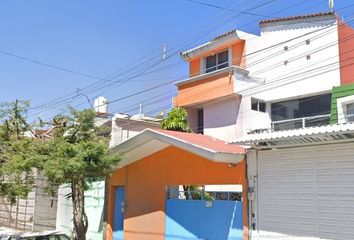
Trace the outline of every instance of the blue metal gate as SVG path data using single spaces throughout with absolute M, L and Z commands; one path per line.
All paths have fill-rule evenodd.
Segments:
M 125 188 L 123 187 L 117 187 L 115 191 L 114 219 L 113 222 L 113 240 L 122 240 L 123 238 L 123 229 L 124 219 L 125 199 Z
M 242 209 L 242 202 L 240 197 L 238 200 L 231 199 L 227 197 L 219 201 L 217 197 L 207 201 L 203 196 L 201 199 L 190 199 L 168 198 L 166 201 L 166 213 L 165 240 L 243 240 Z

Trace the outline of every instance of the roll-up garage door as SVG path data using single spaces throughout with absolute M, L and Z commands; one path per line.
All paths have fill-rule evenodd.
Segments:
M 316 239 L 354 240 L 354 144 L 341 145 L 329 145 L 313 147 L 260 151 L 258 155 L 258 203 L 257 226 L 260 239 L 280 239 L 285 240 Z

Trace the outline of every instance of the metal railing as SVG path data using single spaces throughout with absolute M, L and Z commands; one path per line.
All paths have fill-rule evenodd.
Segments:
M 319 126 L 328 125 L 330 122 L 330 114 L 325 114 L 327 115 L 320 115 L 308 117 L 290 119 L 277 121 L 272 121 L 271 126 L 272 131 L 286 130 L 297 129 L 308 127 L 312 127 Z
M 226 62 L 220 63 L 216 65 L 212 66 L 208 68 L 205 68 L 205 73 L 209 73 L 213 72 L 217 70 L 223 69 L 229 67 L 229 63 L 227 60 Z

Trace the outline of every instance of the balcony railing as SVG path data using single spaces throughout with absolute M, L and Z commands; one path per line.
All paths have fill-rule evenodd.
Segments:
M 311 127 L 327 125 L 330 123 L 330 114 L 325 114 L 327 115 L 320 115 L 308 117 L 290 119 L 277 121 L 274 121 L 271 123 L 272 131 L 287 130 L 294 129 L 298 129 L 307 127 Z

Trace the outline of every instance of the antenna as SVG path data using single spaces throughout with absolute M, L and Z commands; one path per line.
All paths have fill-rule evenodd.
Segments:
M 166 60 L 166 44 L 164 44 L 163 47 L 163 60 Z
M 143 103 L 142 101 L 139 105 L 139 114 L 142 115 L 143 113 Z
M 329 0 L 328 4 L 329 6 L 329 11 L 333 12 L 334 10 L 334 0 Z

